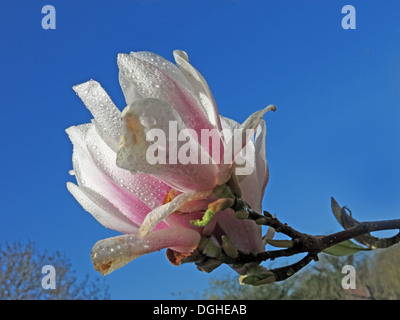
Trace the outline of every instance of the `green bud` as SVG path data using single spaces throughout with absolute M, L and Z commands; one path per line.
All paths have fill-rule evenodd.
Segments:
M 220 185 L 214 188 L 213 193 L 219 198 L 229 198 L 234 199 L 235 197 L 230 187 L 229 187 L 225 184 L 221 185 Z
M 236 259 L 239 255 L 239 254 L 238 250 L 237 250 L 229 239 L 229 238 L 224 235 L 222 237 L 222 248 L 226 255 L 232 258 Z
M 254 285 L 252 284 L 260 280 L 257 276 L 253 275 L 243 275 L 239 277 L 239 283 L 242 285 Z
M 236 218 L 240 220 L 243 220 L 248 218 L 249 214 L 245 209 L 242 209 L 238 211 L 234 211 L 236 212 L 234 213 Z
M 255 223 L 258 225 L 263 225 L 265 221 L 263 218 L 259 218 L 255 220 Z
M 276 281 L 275 275 L 271 272 L 266 270 L 261 273 L 254 274 L 250 273 L 246 275 L 241 276 L 239 279 L 239 283 L 242 284 L 255 286 L 268 284 L 272 283 Z
M 219 212 L 232 207 L 234 203 L 234 200 L 230 198 L 221 198 L 213 202 L 208 205 L 208 209 L 212 211 L 213 212 Z
M 193 226 L 202 227 L 207 226 L 215 214 L 228 208 L 232 207 L 234 203 L 234 200 L 230 198 L 222 198 L 213 202 L 208 205 L 208 208 L 201 219 L 193 220 L 190 222 Z
M 221 253 L 221 247 L 217 244 L 215 243 L 211 240 L 209 240 L 203 250 L 203 253 L 207 256 L 213 258 L 217 258 Z
M 206 261 L 199 263 L 196 264 L 198 270 L 208 273 L 212 272 L 213 270 L 219 267 L 222 263 L 221 261 L 214 259 L 207 259 Z
M 271 245 L 275 247 L 286 248 L 290 248 L 292 247 L 294 242 L 291 240 L 281 240 L 267 239 L 266 242 Z
M 254 286 L 264 285 L 272 283 L 276 281 L 276 279 L 274 275 L 271 275 L 267 276 L 263 279 L 255 282 L 255 283 L 251 284 Z
M 203 219 L 192 220 L 190 221 L 191 225 L 198 227 L 203 227 L 209 224 L 209 223 L 215 214 L 216 213 L 208 209 L 204 214 L 202 218 Z
M 237 197 L 241 198 L 242 194 L 242 191 L 240 186 L 239 181 L 235 173 L 232 173 L 230 180 L 228 182 L 228 186 L 229 186 L 231 190 L 236 196 Z
M 202 236 L 198 245 L 197 248 L 200 252 L 202 252 L 207 244 L 209 240 L 210 239 L 204 236 Z

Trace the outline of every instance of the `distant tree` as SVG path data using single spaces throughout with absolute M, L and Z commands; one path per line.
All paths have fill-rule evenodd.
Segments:
M 236 277 L 227 277 L 223 279 L 212 279 L 210 282 L 210 288 L 205 292 L 203 296 L 205 299 L 216 300 L 284 300 L 289 298 L 289 293 L 291 289 L 290 283 L 292 283 L 294 278 L 281 283 L 274 283 L 269 285 L 254 287 L 240 285 Z
M 0 300 L 46 300 L 50 299 L 63 300 L 82 299 L 86 300 L 109 299 L 108 287 L 102 279 L 91 281 L 87 275 L 80 281 L 76 275 L 76 271 L 71 268 L 71 264 L 68 258 L 63 254 L 58 251 L 54 253 L 40 252 L 32 241 L 26 244 L 18 242 L 6 243 L 0 246 Z M 47 275 L 42 273 L 42 267 L 46 265 L 52 265 L 55 269 L 55 277 L 56 289 L 44 289 L 42 286 L 42 278 Z
M 300 276 L 296 286 L 289 297 L 292 299 L 317 300 L 345 300 L 366 299 L 370 299 L 369 291 L 363 283 L 364 276 L 360 271 L 365 260 L 366 259 L 354 259 L 354 256 L 338 257 L 327 255 L 320 255 L 320 260 L 314 265 L 309 268 Z M 343 289 L 342 284 L 342 279 L 346 274 L 341 273 L 344 265 L 353 265 L 357 271 L 356 274 L 356 289 Z
M 211 279 L 210 288 L 204 292 L 203 297 L 207 299 L 270 300 L 286 299 L 325 300 L 389 299 L 400 299 L 400 245 L 396 245 L 385 250 L 356 255 L 357 256 L 337 257 L 323 254 L 319 255 L 320 260 L 307 268 L 285 281 L 256 287 L 239 285 L 237 278 L 227 277 L 223 279 Z M 345 275 L 341 272 L 344 265 L 351 265 L 355 267 L 356 273 L 356 289 L 343 289 L 342 280 Z
M 370 292 L 372 299 L 385 299 L 396 300 L 400 299 L 400 245 L 398 244 L 387 249 L 379 251 L 375 254 L 374 259 L 363 264 L 361 272 L 364 278 L 362 282 L 366 285 Z

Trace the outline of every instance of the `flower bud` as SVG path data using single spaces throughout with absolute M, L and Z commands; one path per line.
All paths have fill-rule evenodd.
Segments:
M 255 286 L 273 283 L 274 282 L 276 281 L 275 275 L 272 272 L 268 271 L 264 271 L 266 272 L 255 274 L 251 274 L 244 275 L 239 278 L 239 283 L 242 285 L 250 285 Z
M 236 259 L 239 255 L 239 254 L 238 250 L 237 250 L 229 239 L 229 238 L 224 235 L 222 237 L 222 248 L 226 255 L 232 258 Z
M 221 198 L 209 204 L 207 209 L 202 218 L 202 219 L 193 220 L 190 222 L 193 226 L 202 227 L 207 226 L 215 214 L 228 208 L 232 207 L 234 203 L 234 200 L 230 198 Z
M 213 239 L 209 238 L 209 240 L 205 246 L 202 253 L 209 257 L 213 258 L 217 258 L 221 253 L 221 248 L 218 244 L 213 241 Z
M 209 210 L 215 213 L 222 211 L 233 206 L 234 202 L 234 200 L 230 198 L 221 198 L 209 204 L 208 207 Z
M 235 173 L 232 173 L 230 180 L 228 181 L 228 185 L 233 193 L 237 197 L 241 198 L 242 196 L 242 191 L 240 186 L 239 181 Z
M 197 269 L 203 272 L 209 273 L 213 271 L 215 269 L 219 267 L 222 263 L 223 262 L 215 259 L 208 259 L 205 261 L 200 263 L 196 263 Z
M 248 218 L 249 214 L 245 209 L 240 209 L 242 210 L 235 211 L 235 213 L 234 213 L 236 218 L 240 220 L 243 220 Z
M 197 249 L 201 252 L 203 251 L 209 240 L 210 239 L 204 236 L 202 236 L 199 243 L 198 244 Z
M 234 199 L 235 197 L 230 187 L 225 184 L 221 185 L 218 185 L 218 186 L 214 188 L 213 193 L 219 198 L 229 198 Z

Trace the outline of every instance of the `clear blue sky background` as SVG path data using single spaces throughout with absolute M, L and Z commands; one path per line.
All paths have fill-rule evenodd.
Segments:
M 270 168 L 270 180 L 263 202 L 264 208 L 277 214 L 281 220 L 305 232 L 319 234 L 341 230 L 330 211 L 330 197 L 334 196 L 340 204 L 349 206 L 358 220 L 398 218 L 400 213 L 400 2 L 396 0 L 336 0 L 170 1 L 96 0 L 74 1 L 2 0 L 0 4 L 1 136 L 1 205 L 0 242 L 18 240 L 34 240 L 40 249 L 65 251 L 79 274 L 97 277 L 90 259 L 91 246 L 100 239 L 117 234 L 103 227 L 84 211 L 66 189 L 66 182 L 75 180 L 67 173 L 72 167 L 72 147 L 64 130 L 69 126 L 89 122 L 92 117 L 71 88 L 92 78 L 100 82 L 121 110 L 126 106 L 119 86 L 116 59 L 118 52 L 151 51 L 172 60 L 172 51 L 177 48 L 187 51 L 192 62 L 202 73 L 210 85 L 221 114 L 241 122 L 251 113 L 271 103 L 277 105 L 278 112 L 267 114 L 267 157 Z M 209 278 L 230 273 L 229 268 L 223 267 L 211 275 L 198 272 L 193 264 L 174 268 L 167 260 L 163 251 L 142 257 L 107 277 L 113 299 L 175 299 L 173 292 L 200 291 L 207 287 Z M 341 28 L 342 7 L 348 3 L 356 6 L 357 30 L 345 30 Z M 56 9 L 56 30 L 43 30 L 41 7 L 51 3 Z

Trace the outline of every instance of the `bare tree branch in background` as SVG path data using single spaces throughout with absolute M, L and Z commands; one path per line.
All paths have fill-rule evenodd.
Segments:
M 60 300 L 82 299 L 86 300 L 109 299 L 108 286 L 105 284 L 104 279 L 90 280 L 88 276 L 78 278 L 75 270 L 73 270 L 69 259 L 63 254 L 58 251 L 54 253 L 40 252 L 35 246 L 33 242 L 25 244 L 17 242 L 3 244 L 0 248 L 0 300 L 47 300 L 51 299 Z M 56 289 L 44 289 L 42 286 L 42 280 L 45 274 L 42 274 L 42 267 L 46 265 L 53 265 L 56 271 L 55 276 Z

